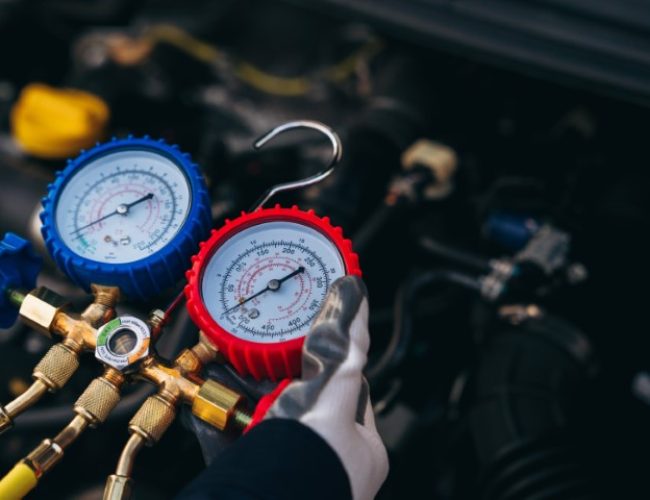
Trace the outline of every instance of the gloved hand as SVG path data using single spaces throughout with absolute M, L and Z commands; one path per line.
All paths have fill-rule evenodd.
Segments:
M 370 340 L 368 329 L 368 304 L 366 287 L 359 277 L 347 276 L 336 281 L 332 286 L 303 346 L 301 379 L 280 384 L 274 392 L 261 400 L 254 415 L 253 426 L 259 421 L 280 418 L 297 420 L 317 433 L 331 446 L 342 462 L 350 480 L 354 500 L 373 499 L 388 474 L 387 452 L 376 430 L 367 383 L 361 374 L 366 362 Z
M 360 278 L 348 276 L 334 282 L 304 344 L 301 378 L 280 383 L 275 390 L 261 399 L 246 434 L 218 455 L 210 467 L 181 494 L 182 499 L 196 499 L 219 498 L 325 498 L 334 494 L 326 492 L 323 484 L 336 482 L 335 478 L 327 476 L 329 470 L 342 466 L 348 478 L 353 500 L 368 500 L 374 498 L 388 473 L 387 453 L 375 427 L 367 383 L 362 374 L 369 346 L 367 290 Z M 302 477 L 307 486 L 291 484 L 296 476 Z

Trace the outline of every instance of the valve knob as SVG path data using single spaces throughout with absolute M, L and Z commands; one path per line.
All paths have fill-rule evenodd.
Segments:
M 8 292 L 12 289 L 25 289 L 30 290 L 35 287 L 37 277 L 42 267 L 42 259 L 34 250 L 28 241 L 13 233 L 6 233 L 4 237 L 0 242 L 0 328 L 8 328 L 15 322 L 18 312 L 15 306 L 9 301 Z

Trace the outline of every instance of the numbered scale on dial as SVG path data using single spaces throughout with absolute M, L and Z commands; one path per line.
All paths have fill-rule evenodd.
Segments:
M 85 153 L 70 162 L 66 169 L 59 173 L 43 203 L 43 234 L 50 253 L 59 266 L 74 281 L 87 288 L 91 282 L 119 286 L 124 294 L 133 298 L 148 299 L 174 283 L 181 277 L 190 256 L 195 250 L 200 240 L 206 237 L 210 225 L 209 202 L 205 185 L 196 165 L 174 146 L 146 138 L 128 138 L 107 143 Z
M 312 211 L 305 212 L 295 208 L 288 209 L 277 206 L 272 209 L 260 209 L 229 222 L 220 230 L 213 233 L 193 261 L 193 267 L 188 273 L 188 285 L 185 289 L 190 315 L 241 374 L 252 374 L 255 378 L 269 377 L 273 379 L 297 375 L 300 370 L 300 353 L 304 338 L 319 311 L 331 284 L 338 278 L 347 274 L 360 275 L 357 256 L 353 253 L 350 241 L 343 238 L 341 229 L 332 227 L 327 218 L 319 218 Z

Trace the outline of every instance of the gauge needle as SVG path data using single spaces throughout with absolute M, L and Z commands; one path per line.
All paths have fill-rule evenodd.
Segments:
M 306 270 L 302 265 L 295 270 L 287 275 L 279 279 L 274 279 L 270 280 L 265 288 L 259 291 L 247 298 L 239 301 L 239 303 L 223 312 L 222 315 L 228 314 L 231 311 L 237 308 L 255 298 L 263 294 L 268 291 L 277 292 L 281 287 L 282 283 L 290 279 L 295 276 L 304 272 Z
M 115 215 L 119 215 L 126 216 L 129 212 L 132 207 L 141 203 L 154 197 L 154 193 L 148 193 L 148 194 L 130 203 L 126 204 L 120 204 L 114 211 L 95 220 L 75 230 L 69 234 L 73 235 L 80 232 L 85 229 L 111 217 Z

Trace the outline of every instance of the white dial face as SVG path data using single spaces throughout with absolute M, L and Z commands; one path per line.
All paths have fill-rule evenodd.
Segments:
M 76 254 L 91 260 L 104 263 L 129 263 L 148 257 L 162 248 L 175 237 L 183 225 L 191 206 L 191 190 L 186 176 L 176 163 L 161 154 L 143 149 L 139 150 L 125 150 L 107 154 L 94 160 L 80 168 L 66 184 L 61 192 L 55 207 L 55 225 L 64 243 Z
M 261 343 L 276 343 L 306 336 L 312 322 L 319 311 L 331 283 L 345 274 L 345 265 L 338 250 L 331 240 L 318 231 L 303 224 L 285 221 L 271 221 L 252 226 L 235 234 L 215 251 L 204 270 L 201 283 L 202 298 L 210 315 L 222 328 L 241 339 Z

